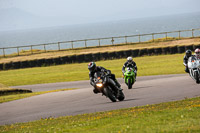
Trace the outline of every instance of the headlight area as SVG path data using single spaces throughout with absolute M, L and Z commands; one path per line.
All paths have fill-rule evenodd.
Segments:
M 97 83 L 96 86 L 98 87 L 102 87 L 104 85 L 101 83 Z

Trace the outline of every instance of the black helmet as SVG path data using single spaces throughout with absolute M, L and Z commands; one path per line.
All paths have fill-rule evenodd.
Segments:
M 186 50 L 186 56 L 189 57 L 192 55 L 192 51 L 190 50 Z
M 96 64 L 94 62 L 90 62 L 88 65 L 88 68 L 90 72 L 91 72 L 95 71 L 96 67 Z

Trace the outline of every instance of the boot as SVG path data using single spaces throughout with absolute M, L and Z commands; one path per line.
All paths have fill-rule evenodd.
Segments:
M 120 89 L 121 86 L 119 82 L 115 79 L 116 86 L 117 85 Z

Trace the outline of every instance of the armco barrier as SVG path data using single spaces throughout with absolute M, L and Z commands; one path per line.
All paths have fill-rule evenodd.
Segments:
M 0 70 L 3 70 L 3 64 L 0 64 Z
M 77 55 L 76 58 L 77 56 L 76 60 L 77 58 L 77 63 L 81 63 L 84 62 L 84 58 L 85 60 L 84 56 L 86 55 L 81 54 L 83 55 Z
M 195 50 L 196 48 L 200 48 L 200 44 L 196 45 L 193 45 L 193 49 Z
M 116 51 L 110 52 L 96 53 L 92 53 L 79 55 L 75 55 L 59 57 L 46 59 L 38 59 L 29 61 L 13 62 L 8 63 L 0 64 L 0 70 L 18 69 L 21 68 L 35 67 L 46 66 L 63 64 L 78 63 L 94 61 L 105 60 L 112 59 L 116 59 L 125 58 L 129 56 L 136 57 L 146 55 L 150 55 L 169 54 L 183 53 L 188 49 L 195 50 L 195 48 L 200 48 L 200 44 L 198 45 L 194 45 L 180 46 L 176 46 L 157 48 L 152 48 L 146 49 L 148 48 L 131 50 Z
M 45 66 L 45 59 L 38 59 L 37 62 L 37 67 Z
M 60 57 L 62 61 L 62 64 L 66 64 L 69 57 L 67 56 L 62 56 L 64 57 Z M 48 65 L 54 64 L 52 63 Z M 47 61 L 47 60 L 46 59 L 46 61 Z
M 93 57 L 91 53 L 87 54 L 84 54 L 84 62 L 89 62 L 93 60 Z
M 125 51 L 117 51 L 116 53 L 119 59 L 122 58 L 124 58 L 125 57 L 124 52 Z
M 37 65 L 37 60 L 30 60 L 29 62 L 29 66 L 32 67 L 36 67 Z
M 178 49 L 178 53 L 184 53 L 185 51 L 185 46 L 178 46 L 177 49 Z
M 162 48 L 154 48 L 154 52 L 157 56 L 158 55 L 162 54 Z
M 139 49 L 134 49 L 136 50 L 132 50 L 132 56 L 134 57 L 138 57 L 139 55 Z
M 132 56 L 132 50 L 126 50 L 125 52 L 124 50 L 124 55 L 125 57 Z
M 10 63 L 7 63 L 3 64 L 3 69 L 6 70 L 11 69 L 12 68 L 12 64 Z
M 21 68 L 21 66 L 20 62 L 12 62 L 12 65 L 13 69 L 17 69 Z
M 185 50 L 191 49 L 190 50 L 194 51 L 194 49 L 193 45 L 187 45 L 186 47 L 185 45 Z
M 142 49 L 140 49 L 139 52 L 139 56 L 147 55 L 148 53 L 146 48 Z
M 172 46 L 168 49 L 170 49 L 170 54 L 174 54 L 179 52 L 178 51 L 177 46 Z
M 154 53 L 154 48 L 151 48 L 147 49 L 148 56 L 149 55 L 153 55 Z
M 93 58 L 93 61 L 97 61 L 100 60 L 100 53 L 99 52 L 97 53 L 92 54 Z
M 21 61 L 20 64 L 21 69 L 22 68 L 26 68 L 30 67 L 28 61 Z
M 108 56 L 110 60 L 115 59 L 116 59 L 116 52 L 108 52 Z
M 100 60 L 105 60 L 106 56 L 107 56 L 107 52 L 103 52 L 105 53 L 100 53 Z

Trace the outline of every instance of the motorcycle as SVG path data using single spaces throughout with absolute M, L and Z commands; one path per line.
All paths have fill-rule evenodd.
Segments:
M 124 75 L 124 80 L 126 84 L 128 87 L 128 89 L 131 89 L 133 84 L 135 83 L 135 73 L 133 68 L 129 67 L 127 67 L 125 72 Z
M 189 56 L 188 63 L 189 74 L 192 79 L 196 81 L 197 85 L 198 84 L 200 83 L 200 60 L 195 57 L 196 56 L 191 56 L 190 58 Z
M 109 76 L 107 75 L 103 72 L 95 72 L 94 77 L 94 81 L 96 85 L 96 89 L 104 95 L 109 98 L 112 102 L 116 102 L 118 98 L 119 101 L 123 101 L 125 97 L 122 91 L 121 95 L 117 98 L 117 92 L 118 94 L 117 90 L 116 90 L 112 87 L 108 85 L 107 81 L 108 81 Z

